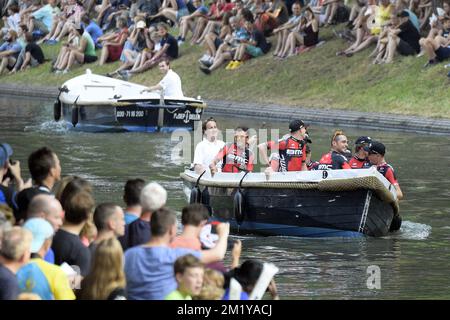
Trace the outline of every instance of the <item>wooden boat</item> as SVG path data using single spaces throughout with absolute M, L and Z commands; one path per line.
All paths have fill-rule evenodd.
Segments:
M 69 80 L 62 85 L 54 106 L 54 117 L 56 121 L 63 120 L 72 124 L 74 129 L 84 131 L 124 131 L 153 132 L 157 131 L 170 132 L 177 129 L 193 130 L 195 121 L 201 121 L 201 116 L 206 106 L 203 100 L 184 97 L 165 96 L 156 92 L 149 92 L 141 93 L 145 86 L 103 76 L 92 74 L 88 68 L 85 74 L 76 77 Z
M 230 222 L 233 231 L 239 234 L 248 233 L 267 235 L 313 237 L 333 237 L 338 236 L 351 237 L 368 236 L 381 237 L 400 228 L 401 222 L 395 188 L 374 168 L 357 170 L 324 170 L 301 172 L 273 173 L 269 178 L 263 173 L 217 173 L 213 176 L 199 175 L 189 169 L 179 175 L 183 181 L 185 194 L 190 203 L 199 202 L 208 206 L 213 220 Z

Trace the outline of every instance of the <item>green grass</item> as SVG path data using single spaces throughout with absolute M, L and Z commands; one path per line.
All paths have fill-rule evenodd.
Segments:
M 346 48 L 347 43 L 332 36 L 331 29 L 322 29 L 320 36 L 327 42 L 322 46 L 284 61 L 275 61 L 270 53 L 263 57 L 246 62 L 240 69 L 232 71 L 221 69 L 206 77 L 198 68 L 198 59 L 203 53 L 202 47 L 185 44 L 180 49 L 181 57 L 172 63 L 172 67 L 181 76 L 185 95 L 192 96 L 200 95 L 206 99 L 218 99 L 234 101 L 247 101 L 309 107 L 342 109 L 386 113 L 416 115 L 425 117 L 450 118 L 450 84 L 442 64 L 426 69 L 422 68 L 427 58 L 405 57 L 396 57 L 395 62 L 389 65 L 372 65 L 368 56 L 373 48 L 368 49 L 350 58 L 335 56 L 336 51 Z M 57 86 L 72 77 L 83 73 L 87 66 L 95 73 L 104 74 L 115 69 L 120 64 L 116 63 L 103 66 L 89 65 L 81 67 L 75 67 L 71 73 L 66 75 L 57 75 L 49 73 L 50 63 L 12 76 L 1 76 L 0 82 L 4 81 L 45 86 Z M 156 68 L 132 78 L 133 82 L 152 85 L 158 82 L 162 76 Z M 43 45 L 46 58 L 55 58 L 60 47 Z

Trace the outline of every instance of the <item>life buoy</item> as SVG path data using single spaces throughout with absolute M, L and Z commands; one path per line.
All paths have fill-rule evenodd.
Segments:
M 72 112 L 71 117 L 72 123 L 74 127 L 76 126 L 79 120 L 79 107 L 75 106 L 73 107 L 72 108 Z
M 54 103 L 54 119 L 57 123 L 61 118 L 62 112 L 62 105 L 60 100 L 58 98 Z
M 191 189 L 190 198 L 190 204 L 196 203 L 200 203 L 201 201 L 201 196 L 202 194 L 199 187 L 197 186 L 196 186 Z
M 244 194 L 240 191 L 242 190 L 238 190 L 235 194 L 233 203 L 234 213 L 234 217 L 236 221 L 239 225 L 244 221 L 245 215 L 244 211 L 245 203 L 245 199 Z

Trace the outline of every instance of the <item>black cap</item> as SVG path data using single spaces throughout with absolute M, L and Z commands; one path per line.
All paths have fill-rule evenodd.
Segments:
M 299 130 L 303 127 L 305 127 L 305 125 L 303 121 L 299 120 L 292 120 L 289 125 L 289 129 L 291 133 Z
M 409 11 L 404 10 L 397 14 L 397 17 L 408 17 L 410 16 L 408 12 Z
M 355 145 L 359 145 L 366 144 L 370 143 L 372 140 L 370 137 L 366 136 L 362 136 L 360 137 L 355 141 Z
M 364 147 L 364 150 L 368 152 L 370 153 L 368 154 L 379 154 L 384 156 L 386 150 L 384 144 L 383 144 L 380 142 L 376 141 L 372 141 L 368 146 Z

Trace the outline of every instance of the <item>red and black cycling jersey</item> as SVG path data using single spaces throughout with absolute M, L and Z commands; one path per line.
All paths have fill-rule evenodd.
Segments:
M 299 140 L 291 136 L 286 139 L 281 139 L 276 142 L 272 141 L 268 141 L 267 145 L 269 149 L 278 149 L 279 154 L 280 158 L 279 170 L 280 172 L 293 171 L 302 171 L 302 164 L 306 162 L 306 140 Z
M 382 164 L 377 165 L 377 168 L 378 172 L 382 174 L 390 183 L 394 185 L 398 185 L 398 183 L 394 170 L 392 166 L 386 163 L 382 163 Z
M 351 168 L 346 157 L 343 155 L 333 150 L 333 151 L 323 155 L 319 162 L 319 165 L 317 166 L 317 170 L 325 170 L 346 169 L 351 169 Z
M 349 164 L 352 169 L 366 169 L 371 167 L 371 164 L 367 158 L 365 159 L 360 159 L 355 155 L 350 159 Z
M 318 166 L 319 166 L 319 162 L 317 161 L 311 161 L 305 165 L 307 165 L 307 169 L 310 171 L 313 170 L 317 170 Z
M 237 147 L 236 143 L 226 145 L 221 149 L 215 159 L 222 159 L 222 172 L 234 172 L 234 173 L 242 171 L 253 171 L 253 163 L 254 157 L 252 152 L 246 147 L 245 150 L 242 150 Z

